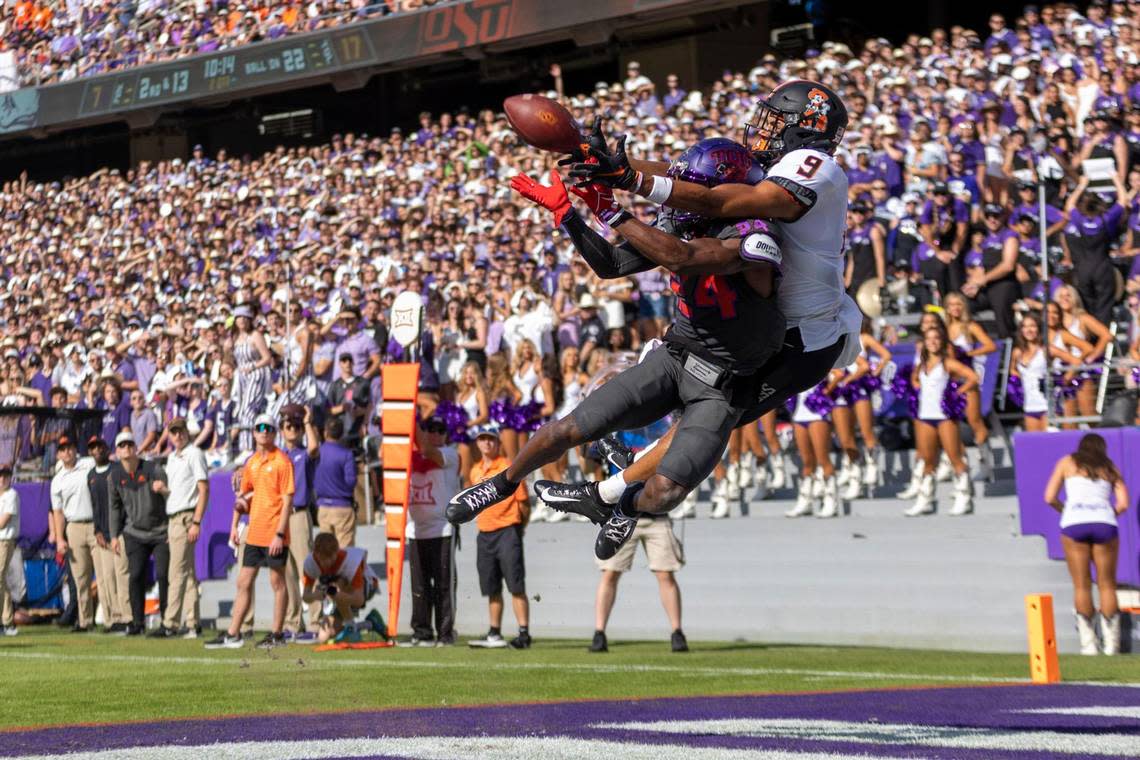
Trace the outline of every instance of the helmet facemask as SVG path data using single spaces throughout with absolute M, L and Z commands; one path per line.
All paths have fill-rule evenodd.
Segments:
M 777 159 L 782 152 L 784 147 L 783 134 L 787 124 L 787 114 L 762 101 L 758 101 L 750 119 L 744 125 L 744 144 L 761 163 L 767 164 Z

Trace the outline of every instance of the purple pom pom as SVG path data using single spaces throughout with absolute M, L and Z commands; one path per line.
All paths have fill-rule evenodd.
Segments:
M 1134 383 L 1140 385 L 1140 366 L 1132 368 L 1131 372 L 1131 376 Z
M 1011 374 L 1008 379 L 1006 391 L 1006 401 L 1019 407 L 1023 407 L 1025 398 L 1024 393 L 1024 388 L 1020 376 Z
M 489 406 L 489 418 L 495 423 L 501 426 L 506 426 L 511 406 L 509 402 L 504 399 L 499 399 L 492 402 Z
M 1075 398 L 1081 382 L 1079 377 L 1075 377 L 1067 381 L 1062 373 L 1053 373 L 1054 392 L 1058 399 L 1071 399 Z
M 917 417 L 918 407 L 918 391 L 911 383 L 911 376 L 914 366 L 908 364 L 899 368 L 891 382 L 891 391 L 896 398 L 905 401 L 910 418 Z
M 868 374 L 861 380 L 867 396 L 871 396 L 875 392 L 880 390 L 883 386 L 882 378 L 879 375 Z
M 440 417 L 448 427 L 448 441 L 452 443 L 470 443 L 470 437 L 467 431 L 468 416 L 466 410 L 457 403 L 442 400 L 436 408 L 435 416 Z
M 834 405 L 834 400 L 826 394 L 825 389 L 826 385 L 821 383 L 814 388 L 804 401 L 804 406 L 810 411 L 818 415 L 825 417 L 829 415 Z
M 948 419 L 955 420 L 960 420 L 964 418 L 967 404 L 966 396 L 959 392 L 960 384 L 956 381 L 952 380 L 947 385 L 941 401 L 941 409 Z

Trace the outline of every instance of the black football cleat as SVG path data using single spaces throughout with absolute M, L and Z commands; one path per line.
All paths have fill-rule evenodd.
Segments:
M 621 501 L 618 506 L 614 508 L 609 518 L 601 529 L 595 543 L 595 554 L 597 558 L 604 561 L 613 557 L 630 539 L 637 525 L 638 519 L 638 514 L 632 507 L 635 497 L 644 487 L 644 483 L 639 482 L 629 486 L 623 495 Z
M 515 493 L 518 484 L 511 485 L 506 480 L 504 473 L 500 473 L 489 479 L 460 491 L 449 502 L 445 511 L 446 518 L 453 524 L 468 523 L 486 509 L 505 500 Z
M 613 435 L 608 435 L 603 437 L 596 442 L 597 449 L 605 461 L 619 470 L 623 470 L 629 467 L 634 461 L 634 451 Z
M 597 525 L 603 525 L 613 513 L 613 507 L 607 504 L 601 499 L 595 481 L 582 484 L 567 484 L 546 480 L 540 480 L 535 483 L 535 492 L 546 505 L 558 511 L 582 515 Z

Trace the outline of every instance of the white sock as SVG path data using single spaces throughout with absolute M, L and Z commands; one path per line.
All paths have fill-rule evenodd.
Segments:
M 621 471 L 599 482 L 598 487 L 599 496 L 605 503 L 613 505 L 618 503 L 626 489 L 627 485 L 622 476 Z

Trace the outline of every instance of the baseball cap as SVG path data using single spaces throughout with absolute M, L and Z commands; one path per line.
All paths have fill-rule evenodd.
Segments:
M 495 440 L 499 440 L 500 434 L 500 426 L 496 423 L 487 423 L 477 428 L 475 432 L 475 438 L 486 437 L 494 438 Z
M 271 415 L 267 414 L 261 414 L 254 420 L 254 429 L 262 425 L 266 425 L 276 430 L 278 425 Z
M 13 472 L 12 468 L 9 464 L 0 465 L 0 477 L 11 477 Z
M 178 417 L 171 420 L 168 426 L 168 430 L 171 432 L 178 430 L 185 432 L 188 430 L 185 418 Z
M 87 444 L 88 449 L 91 449 L 92 447 L 99 446 L 107 447 L 106 443 L 101 437 L 97 435 L 93 435 L 88 439 Z
M 71 436 L 63 435 L 58 440 L 57 445 L 58 449 L 62 449 L 70 447 L 74 447 L 76 445 L 74 440 Z
M 948 194 L 949 192 L 947 183 L 943 181 L 937 181 L 933 183 L 932 182 L 931 191 L 934 194 Z
M 1004 215 L 1004 208 L 1000 205 L 991 203 L 989 204 L 985 204 L 983 211 L 984 215 L 993 215 L 1000 216 Z
M 283 420 L 294 420 L 296 421 L 303 420 L 305 416 L 305 407 L 300 404 L 286 404 L 280 408 L 279 417 Z
M 124 443 L 135 443 L 134 437 L 132 431 L 122 431 L 116 435 L 115 442 L 116 447 L 117 447 Z M 61 444 L 62 446 L 62 439 Z

